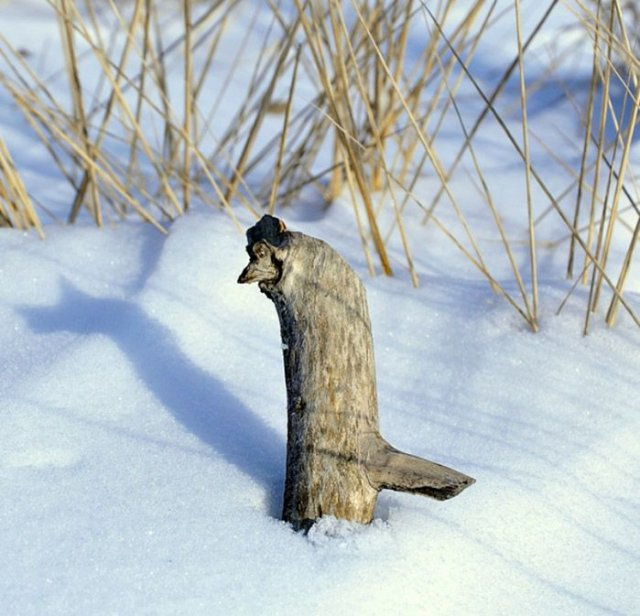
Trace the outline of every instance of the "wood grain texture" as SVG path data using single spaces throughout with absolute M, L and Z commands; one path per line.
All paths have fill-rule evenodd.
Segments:
M 247 232 L 250 262 L 239 278 L 239 283 L 258 282 L 262 292 L 274 302 L 280 322 L 287 393 L 288 428 L 287 455 L 283 518 L 297 528 L 305 528 L 324 515 L 365 523 L 372 521 L 377 495 L 382 488 L 424 494 L 442 500 L 453 497 L 475 481 L 454 470 L 393 449 L 379 434 L 374 353 L 365 290 L 360 279 L 341 256 L 326 243 L 298 232 L 287 231 L 282 221 L 267 215 Z

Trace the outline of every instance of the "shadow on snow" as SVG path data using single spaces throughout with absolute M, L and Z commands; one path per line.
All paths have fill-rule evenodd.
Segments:
M 23 306 L 20 310 L 34 333 L 68 331 L 82 335 L 101 334 L 109 337 L 127 357 L 139 377 L 162 404 L 181 424 L 205 443 L 211 446 L 227 461 L 263 485 L 270 494 L 270 513 L 277 516 L 279 503 L 273 501 L 280 487 L 285 444 L 280 435 L 226 389 L 224 384 L 193 362 L 178 346 L 171 331 L 165 326 L 148 315 L 134 302 L 120 299 L 94 297 L 79 290 L 63 278 L 61 285 L 61 299 L 57 305 L 46 307 Z

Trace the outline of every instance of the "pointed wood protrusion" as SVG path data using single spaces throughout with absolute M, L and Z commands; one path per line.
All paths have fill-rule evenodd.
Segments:
M 364 465 L 371 484 L 378 490 L 387 489 L 426 495 L 438 500 L 447 500 L 457 495 L 476 481 L 472 478 L 453 469 L 419 457 L 399 451 L 384 441 L 378 434 L 371 438 L 375 443 L 371 445 Z

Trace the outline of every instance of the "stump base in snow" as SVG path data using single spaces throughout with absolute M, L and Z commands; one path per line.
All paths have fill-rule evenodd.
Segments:
M 455 470 L 394 449 L 380 436 L 379 429 L 373 347 L 365 290 L 361 280 L 339 254 L 323 241 L 286 229 L 283 222 L 271 216 L 265 216 L 247 231 L 249 263 L 238 279 L 239 283 L 258 282 L 261 291 L 274 302 L 280 322 L 287 393 L 288 435 L 283 519 L 297 528 L 305 528 L 324 515 L 364 523 L 371 522 L 378 493 L 383 489 L 423 494 L 439 500 L 451 498 L 476 481 Z

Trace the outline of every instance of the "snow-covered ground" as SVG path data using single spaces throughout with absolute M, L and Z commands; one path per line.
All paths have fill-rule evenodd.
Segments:
M 2 377 L 0 595 L 7 614 L 250 614 L 338 613 L 538 614 L 637 613 L 640 572 L 638 406 L 638 330 L 633 324 L 581 338 L 570 315 L 548 319 L 538 335 L 527 332 L 509 306 L 478 281 L 435 274 L 416 292 L 405 281 L 366 278 L 375 340 L 383 434 L 395 445 L 463 470 L 478 479 L 476 485 L 446 504 L 388 492 L 380 496 L 375 524 L 365 528 L 324 519 L 306 538 L 277 520 L 281 501 L 286 422 L 278 322 L 272 306 L 257 290 L 234 282 L 245 262 L 244 243 L 227 218 L 195 213 L 175 223 L 168 238 L 141 224 L 125 224 L 110 230 L 50 228 L 46 242 L 10 230 L 0 233 L 3 259 L 0 304 Z M 319 222 L 289 225 L 321 236 L 343 223 L 338 212 Z M 336 246 L 353 262 L 360 260 L 359 249 L 342 240 Z
M 306 536 L 280 522 L 286 432 L 285 393 L 278 322 L 273 306 L 254 287 L 235 284 L 246 261 L 243 238 L 226 215 L 201 208 L 172 224 L 167 237 L 135 220 L 105 229 L 48 225 L 44 242 L 32 234 L 0 229 L 0 613 L 9 615 L 194 614 L 363 614 L 532 614 L 638 614 L 640 569 L 640 329 L 623 313 L 616 328 L 606 329 L 599 317 L 587 338 L 580 335 L 584 300 L 571 300 L 560 316 L 553 316 L 570 285 L 558 283 L 557 271 L 567 253 L 541 252 L 541 332 L 532 335 L 516 312 L 469 266 L 452 244 L 438 243 L 418 223 L 420 212 L 407 213 L 422 287 L 411 289 L 398 246 L 392 249 L 397 278 L 369 278 L 346 200 L 324 212 L 295 209 L 279 213 L 290 227 L 329 240 L 363 277 L 367 288 L 375 343 L 382 434 L 397 447 L 451 466 L 477 478 L 477 484 L 446 503 L 390 492 L 381 493 L 374 523 L 365 527 L 323 518 Z M 483 160 L 507 183 L 523 177 L 521 168 L 508 173 L 486 151 Z M 637 280 L 629 295 L 638 307 Z M 527 260 L 525 244 L 517 258 Z M 12 122 L 4 115 L 0 130 Z

